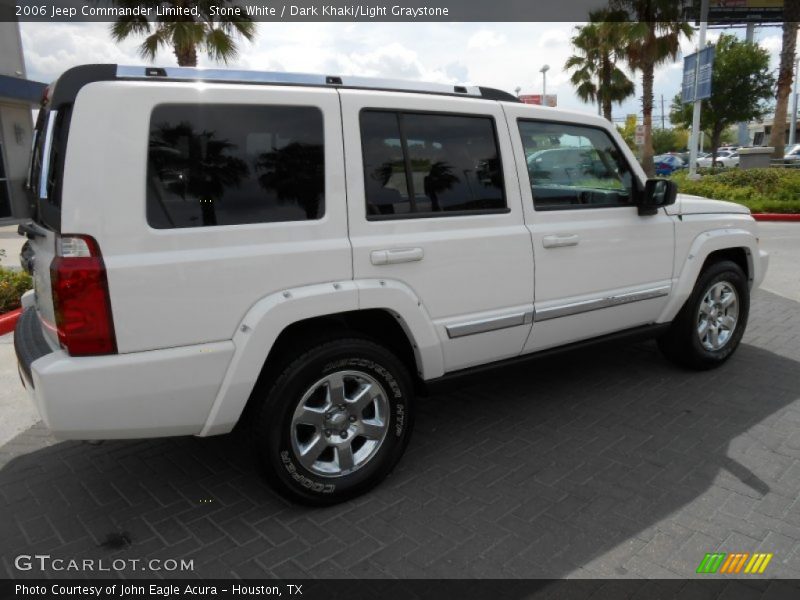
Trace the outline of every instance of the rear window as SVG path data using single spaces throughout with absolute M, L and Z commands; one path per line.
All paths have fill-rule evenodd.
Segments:
M 35 221 L 55 231 L 60 231 L 61 211 L 61 186 L 71 110 L 71 106 L 64 106 L 57 110 L 41 109 L 37 117 L 29 171 L 28 186 L 33 215 Z
M 157 106 L 151 116 L 149 138 L 147 180 L 147 219 L 150 226 L 159 229 L 200 227 L 275 222 L 315 220 L 323 217 L 325 206 L 323 117 L 319 108 L 291 106 L 166 104 Z

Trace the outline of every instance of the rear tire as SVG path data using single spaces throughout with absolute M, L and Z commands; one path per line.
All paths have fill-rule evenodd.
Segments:
M 292 500 L 311 505 L 327 505 L 339 503 L 366 492 L 382 481 L 399 461 L 409 441 L 413 423 L 413 386 L 406 367 L 394 354 L 373 341 L 361 338 L 346 338 L 313 346 L 289 365 L 268 389 L 254 414 L 251 437 L 267 478 L 281 494 Z
M 750 303 L 748 283 L 744 272 L 736 263 L 729 261 L 720 261 L 707 266 L 700 276 L 691 295 L 667 331 L 658 341 L 659 348 L 668 359 L 682 366 L 698 370 L 706 370 L 720 366 L 733 354 L 742 339 L 748 320 Z

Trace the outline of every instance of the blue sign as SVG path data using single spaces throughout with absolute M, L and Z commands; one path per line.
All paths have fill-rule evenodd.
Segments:
M 714 62 L 715 49 L 713 46 L 709 46 L 696 53 L 689 55 L 684 58 L 684 65 L 682 91 L 682 103 L 688 103 L 709 98 L 711 95 L 713 60 Z M 697 94 L 695 97 L 695 77 L 697 77 Z M 697 67 L 699 62 L 699 70 Z

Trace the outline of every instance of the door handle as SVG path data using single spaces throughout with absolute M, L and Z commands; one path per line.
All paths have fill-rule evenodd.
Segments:
M 404 263 L 421 261 L 424 257 L 424 252 L 422 248 L 400 248 L 396 249 L 392 249 L 378 250 L 371 252 L 371 261 L 373 265 L 380 265 Z
M 566 235 L 552 235 L 543 237 L 543 246 L 546 248 L 556 248 L 572 246 L 577 246 L 579 243 L 579 236 L 575 234 L 568 234 Z

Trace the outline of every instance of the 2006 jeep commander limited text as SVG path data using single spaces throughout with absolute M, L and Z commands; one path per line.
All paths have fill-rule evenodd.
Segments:
M 341 501 L 376 485 L 397 463 L 411 434 L 415 393 L 425 383 L 554 348 L 625 333 L 654 334 L 668 358 L 701 370 L 722 364 L 738 346 L 747 323 L 750 290 L 762 281 L 767 261 L 746 207 L 676 194 L 672 182 L 647 178 L 612 125 L 594 116 L 520 104 L 514 97 L 493 89 L 304 75 L 95 65 L 70 69 L 57 80 L 39 117 L 30 177 L 36 199 L 36 220 L 20 228 L 32 240 L 35 292 L 26 293 L 15 339 L 21 374 L 46 424 L 58 437 L 84 439 L 223 434 L 245 420 L 268 476 L 283 493 L 312 504 Z

